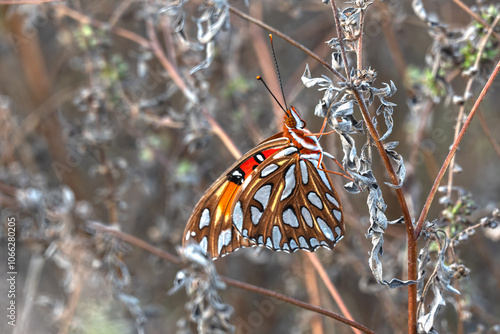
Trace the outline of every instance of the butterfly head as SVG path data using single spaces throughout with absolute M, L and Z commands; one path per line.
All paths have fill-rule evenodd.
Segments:
M 289 109 L 285 111 L 285 118 L 284 123 L 288 130 L 293 129 L 305 129 L 306 125 L 306 121 L 302 120 L 300 116 L 296 110 L 292 105 Z

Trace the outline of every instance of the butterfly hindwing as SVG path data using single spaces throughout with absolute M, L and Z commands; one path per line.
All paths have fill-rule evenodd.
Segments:
M 298 249 L 313 251 L 318 247 L 323 246 L 331 249 L 344 236 L 344 228 L 341 205 L 337 194 L 328 175 L 324 171 L 317 169 L 317 160 L 302 159 L 297 147 L 289 146 L 271 156 L 256 168 L 250 180 L 246 181 L 239 190 L 233 212 L 233 222 L 237 230 L 246 238 L 258 245 L 262 245 L 274 250 L 280 250 L 292 252 Z
M 197 204 L 184 232 L 183 244 L 193 241 L 197 242 L 209 256 L 216 258 L 232 252 L 241 247 L 245 247 L 255 245 L 252 241 L 241 236 L 232 223 L 232 216 L 234 205 L 243 185 L 252 178 L 255 169 L 270 156 L 279 151 L 289 143 L 288 139 L 282 137 L 277 139 L 270 138 L 248 152 L 214 182 Z

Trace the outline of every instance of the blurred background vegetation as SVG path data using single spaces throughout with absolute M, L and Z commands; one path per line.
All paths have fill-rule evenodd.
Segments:
M 242 153 L 278 131 L 274 101 L 254 76 L 263 75 L 274 93 L 280 96 L 265 30 L 231 13 L 212 41 L 204 45 L 196 41 L 198 29 L 195 19 L 208 12 L 198 8 L 202 1 L 70 1 L 36 5 L 0 5 L 0 203 L 2 227 L 11 215 L 17 218 L 17 281 L 18 323 L 16 333 L 183 333 L 196 332 L 184 307 L 188 297 L 181 292 L 167 296 L 179 267 L 142 250 L 87 228 L 90 221 L 112 226 L 173 254 L 181 243 L 183 229 L 197 201 L 214 180 L 235 160 L 210 123 L 211 118 L 223 129 Z M 436 42 L 425 23 L 416 16 L 409 2 L 375 2 L 366 12 L 363 63 L 378 72 L 376 87 L 392 80 L 399 89 L 390 101 L 396 103 L 391 141 L 399 141 L 398 151 L 407 162 L 407 177 L 404 188 L 413 218 L 417 217 L 453 139 L 459 106 L 451 100 L 464 92 L 466 79 L 459 74 L 472 65 L 468 55 L 478 52 L 472 42 L 457 62 L 456 50 L 450 51 L 450 66 L 437 76 L 428 61 Z M 351 195 L 341 190 L 347 234 L 333 252 L 321 249 L 316 252 L 355 320 L 380 333 L 406 333 L 406 289 L 389 290 L 375 283 L 367 263 L 371 242 L 364 237 L 369 224 L 365 194 Z M 490 216 L 500 199 L 498 80 L 481 106 L 481 116 L 474 120 L 458 151 L 453 185 L 457 191 L 433 205 L 429 215 L 452 236 Z M 486 227 L 464 235 L 453 255 L 471 271 L 467 277 L 453 283 L 462 295 L 446 294 L 447 306 L 442 309 L 435 326 L 441 333 L 498 333 L 500 324 L 500 250 L 498 229 Z M 307 258 L 300 251 L 293 255 L 246 248 L 215 262 L 219 274 L 273 290 L 339 312 Z M 230 321 L 240 333 L 349 333 L 353 329 L 305 310 L 231 287 L 219 292 L 223 302 L 235 308 Z M 320 1 L 251 1 L 247 7 L 243 1 L 232 1 L 228 4 L 274 27 L 330 61 L 331 49 L 325 42 L 336 36 L 331 8 Z M 320 130 L 322 119 L 314 115 L 314 108 L 323 94 L 314 89 L 306 89 L 300 79 L 308 63 L 314 76 L 329 75 L 320 64 L 278 37 L 274 39 L 286 100 L 298 109 L 312 133 Z M 405 278 L 406 240 L 404 225 L 389 226 L 384 247 L 384 277 Z M 426 1 L 426 11 L 437 20 L 462 33 L 476 24 L 453 0 Z M 498 40 L 493 37 L 478 71 L 487 78 L 498 58 Z M 401 217 L 395 193 L 381 182 L 389 220 Z M 321 140 L 325 149 L 337 157 L 343 157 L 338 137 L 329 134 Z M 465 102 L 468 112 L 486 80 L 479 78 L 471 88 L 471 98 Z M 374 154 L 374 171 L 378 180 L 388 181 L 379 157 Z M 482 12 L 493 11 L 488 18 L 498 17 L 498 4 L 481 1 Z M 5 270 L 6 229 L 0 231 L 2 274 Z M 5 311 L 7 284 L 0 280 L 0 308 Z M 0 333 L 13 332 L 2 314 Z M 189 72 L 208 58 L 211 66 Z M 339 190 L 345 181 L 339 177 L 334 180 Z M 175 33 L 182 21 L 182 34 Z

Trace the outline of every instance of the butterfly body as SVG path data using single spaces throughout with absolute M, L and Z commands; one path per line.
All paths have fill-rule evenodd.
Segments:
M 344 227 L 342 209 L 338 195 L 329 177 L 324 171 L 323 156 L 332 156 L 322 150 L 317 137 L 309 131 L 295 108 L 291 107 L 285 111 L 283 131 L 265 140 L 238 160 L 214 183 L 200 200 L 189 220 L 184 233 L 183 244 L 194 241 L 198 243 L 207 254 L 213 258 L 217 258 L 232 252 L 241 247 L 264 246 L 273 250 L 292 252 L 301 249 L 312 251 L 319 247 L 333 248 L 344 235 Z

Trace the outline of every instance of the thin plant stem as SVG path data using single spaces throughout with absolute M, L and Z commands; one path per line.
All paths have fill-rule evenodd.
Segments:
M 457 5 L 475 20 L 479 22 L 486 28 L 491 29 L 491 26 L 485 21 L 476 13 L 475 13 L 466 5 L 460 0 L 451 0 Z M 500 35 L 496 32 L 493 31 L 493 35 L 494 35 L 496 39 L 500 41 Z
M 357 68 L 358 70 L 362 70 L 363 66 L 363 31 L 364 27 L 365 11 L 361 9 L 359 21 L 360 22 L 359 31 L 359 35 L 357 43 Z
M 212 116 L 204 109 L 202 109 L 202 112 L 204 116 L 207 120 L 212 128 L 213 132 L 219 137 L 225 146 L 233 156 L 237 159 L 242 155 L 239 149 L 235 146 L 233 142 Z
M 480 94 L 466 120 L 457 138 L 454 142 L 436 178 L 419 217 L 415 230 L 415 237 L 418 238 L 421 232 L 429 210 L 438 188 L 443 177 L 450 163 L 452 158 L 455 154 L 474 116 L 479 109 L 479 107 L 491 86 L 498 73 L 500 70 L 500 62 L 498 62 L 496 66 Z
M 321 306 L 321 296 L 320 291 L 316 277 L 316 271 L 312 268 L 312 264 L 308 261 L 302 261 L 302 266 L 303 266 L 305 286 L 307 291 L 309 303 L 313 305 Z M 310 320 L 311 334 L 325 334 L 323 326 L 322 319 L 319 315 L 314 315 Z
M 109 20 L 108 23 L 110 27 L 114 27 L 127 9 L 128 9 L 133 2 L 135 0 L 125 0 L 120 3 L 114 11 Z
M 341 56 L 344 64 L 344 67 L 346 74 L 347 81 L 350 81 L 349 67 L 345 49 L 343 41 L 343 33 L 340 24 L 340 20 L 338 12 L 338 9 L 334 0 L 331 0 L 330 2 L 332 9 L 335 21 L 335 26 L 337 34 L 337 37 L 341 52 Z
M 198 104 L 198 99 L 195 93 L 188 87 L 186 83 L 171 62 L 167 58 L 160 45 L 158 39 L 153 23 L 149 18 L 146 23 L 146 27 L 148 36 L 150 40 L 150 46 L 156 56 L 162 65 L 169 74 L 174 82 L 184 94 L 187 99 L 193 103 Z
M 349 320 L 353 320 L 353 318 L 342 299 L 342 298 L 328 276 L 327 272 L 322 265 L 317 257 L 312 253 L 306 253 L 309 259 L 318 273 L 321 279 L 322 279 L 331 295 L 335 301 L 343 315 Z M 353 327 L 353 333 L 360 334 L 359 330 Z
M 395 189 L 405 222 L 407 237 L 408 256 L 407 261 L 408 280 L 417 280 L 417 240 L 414 236 L 413 224 L 405 198 L 401 186 Z M 391 179 L 392 182 L 396 187 L 399 183 L 398 178 L 387 154 L 380 140 L 376 129 L 372 121 L 365 102 L 361 95 L 357 89 L 352 90 L 354 96 L 357 101 L 361 111 L 369 133 L 373 140 L 377 148 Z M 408 332 L 412 334 L 416 333 L 417 315 L 417 304 L 416 300 L 417 286 L 414 284 L 408 286 Z
M 273 298 L 284 301 L 291 304 L 326 316 L 358 329 L 365 333 L 376 333 L 365 326 L 345 318 L 342 316 L 335 313 L 293 298 L 287 296 L 274 291 L 238 281 L 224 276 L 219 276 L 222 281 L 229 285 L 248 291 L 253 292 Z M 179 258 L 144 241 L 134 236 L 118 230 L 118 229 L 94 222 L 89 222 L 88 227 L 97 231 L 109 234 L 116 238 L 126 242 L 131 245 L 141 248 L 159 257 L 177 265 L 182 265 L 183 263 Z
M 484 52 L 487 43 L 495 27 L 500 19 L 500 15 L 497 15 L 492 25 L 486 34 L 482 38 L 479 44 L 478 50 L 475 61 L 473 67 L 478 69 L 482 55 Z M 450 163 L 450 168 L 448 172 L 448 185 L 447 194 L 450 198 L 452 190 L 454 171 L 453 171 L 455 163 L 455 156 L 453 156 Z M 461 124 L 465 108 L 465 104 L 460 105 L 459 113 L 457 119 L 457 123 L 455 128 L 454 141 L 457 138 Z M 465 100 L 469 95 L 474 81 L 474 77 L 471 77 L 467 82 L 465 90 L 463 95 Z
M 88 24 L 94 27 L 105 30 L 108 26 L 108 23 L 94 19 L 68 7 L 59 4 L 56 8 L 57 14 L 60 15 L 66 16 L 82 23 Z M 147 49 L 151 48 L 149 41 L 143 37 L 129 30 L 123 28 L 117 27 L 112 27 L 111 32 L 126 39 L 133 41 L 138 44 Z
M 407 235 L 408 253 L 407 265 L 408 271 L 408 279 L 415 281 L 417 278 L 417 241 L 414 235 L 413 224 L 405 198 L 401 186 L 395 189 L 397 196 L 404 218 Z M 373 124 L 364 99 L 355 87 L 352 92 L 356 100 L 361 111 L 369 133 L 373 140 L 381 156 L 392 182 L 396 186 L 400 185 L 397 177 L 388 155 L 379 139 L 379 136 L 375 127 Z M 408 286 L 408 332 L 412 334 L 416 334 L 417 316 L 417 303 L 416 298 L 417 288 L 414 284 Z M 349 68 L 343 42 L 343 34 L 340 26 L 340 22 L 338 10 L 334 0 L 330 1 L 335 19 L 338 40 L 347 77 L 349 82 Z
M 345 77 L 340 73 L 333 68 L 330 64 L 326 63 L 323 59 L 303 45 L 284 34 L 280 31 L 268 25 L 263 22 L 252 17 L 229 5 L 228 7 L 231 12 L 250 22 L 255 24 L 267 30 L 280 37 L 292 45 L 296 47 L 320 63 L 337 77 L 339 80 L 344 81 Z
M 454 155 L 451 159 L 450 164 L 450 168 L 448 171 L 448 180 L 447 197 L 451 197 L 453 182 L 455 161 L 455 157 Z M 455 127 L 454 140 L 455 141 L 459 134 L 465 109 L 465 104 L 464 104 L 460 106 Z M 473 80 L 474 82 L 473 78 L 470 78 L 467 82 L 466 87 L 464 92 L 464 96 L 467 96 L 472 86 Z
M 271 297 L 280 300 L 284 301 L 297 306 L 317 313 L 322 314 L 331 318 L 337 320 L 361 331 L 365 333 L 376 333 L 371 330 L 365 326 L 347 319 L 342 316 L 330 311 L 314 306 L 279 293 L 263 288 L 231 279 L 226 277 L 220 277 L 224 282 L 235 287 L 250 291 Z

